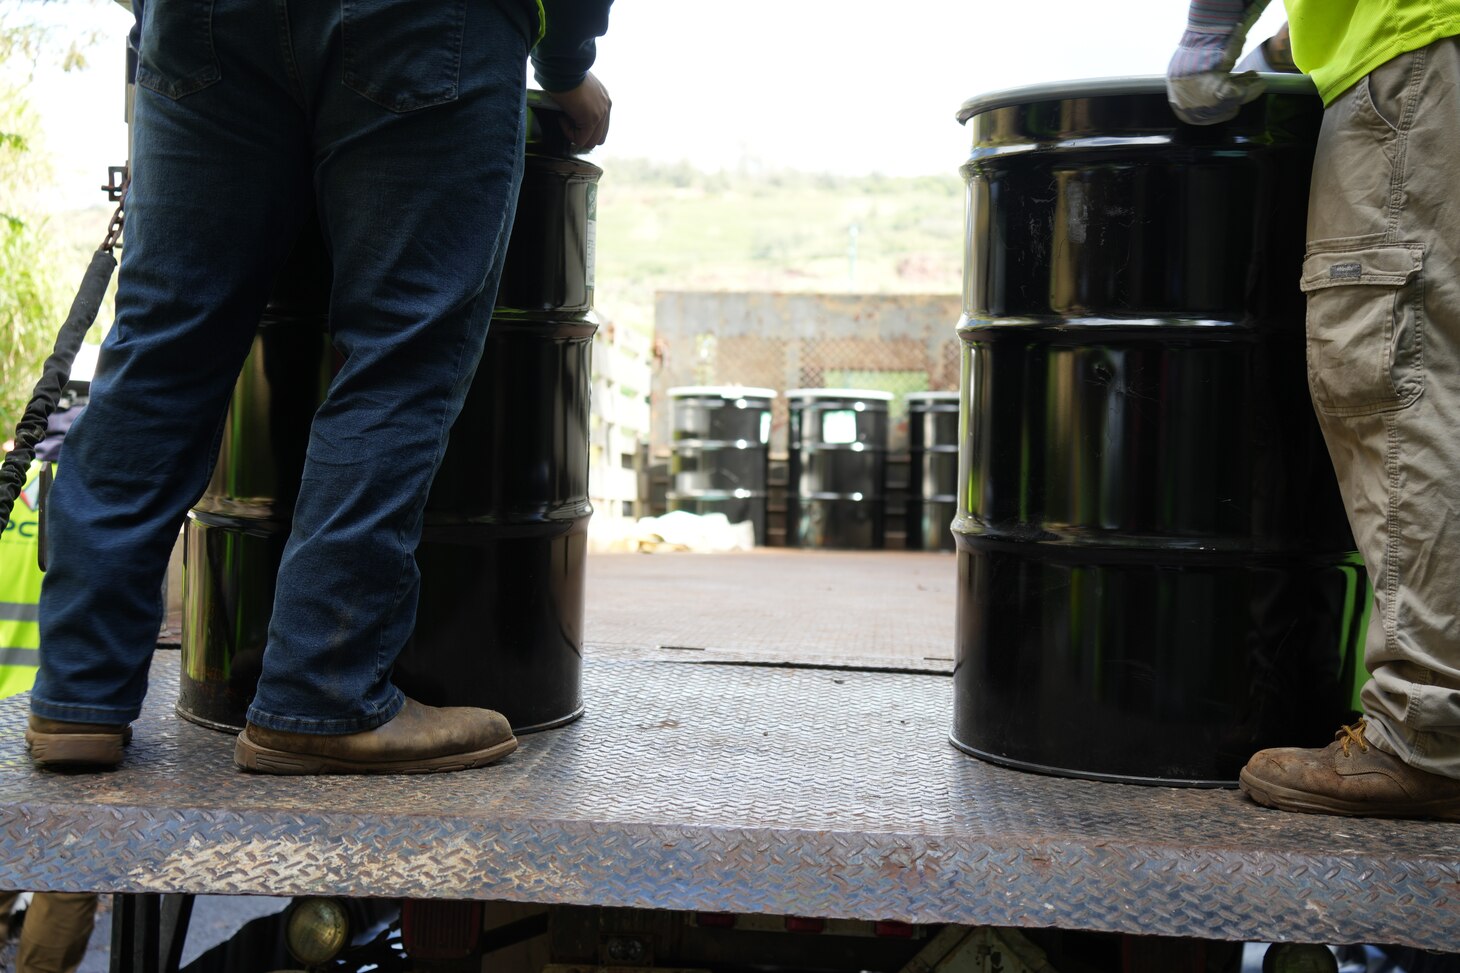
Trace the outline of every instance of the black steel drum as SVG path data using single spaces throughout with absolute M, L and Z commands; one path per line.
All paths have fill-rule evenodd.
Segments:
M 1229 784 L 1254 750 L 1271 745 L 1322 746 L 1349 715 L 1368 588 L 1305 387 L 1303 298 L 1299 290 L 1309 172 L 1323 107 L 1305 78 L 1273 77 L 1267 93 L 1221 126 L 1191 127 L 1176 122 L 1158 78 L 1031 88 L 972 100 L 962 107 L 974 148 L 965 166 L 968 224 L 961 337 L 963 423 L 956 536 L 959 585 L 954 744 L 1000 764 L 1066 775 L 1165 784 Z
M 885 542 L 885 486 L 890 392 L 853 389 L 795 389 L 785 392 L 789 402 L 789 478 L 787 526 L 787 545 L 814 548 L 881 549 Z
M 423 538 L 417 552 L 421 581 L 417 626 L 392 678 L 409 695 L 428 704 L 486 706 L 504 713 L 519 733 L 558 725 L 581 715 L 581 667 L 586 541 L 590 349 L 594 330 L 592 257 L 598 168 L 572 155 L 548 101 L 529 95 L 531 122 L 521 194 L 486 350 L 427 503 Z M 274 583 L 304 460 L 309 424 L 332 375 L 333 357 L 326 334 L 328 269 L 317 239 L 297 248 L 237 386 L 216 472 L 186 527 L 182 679 L 177 712 L 195 722 L 224 729 L 241 729 L 257 681 L 273 600 Z
M 669 388 L 672 413 L 671 483 L 667 496 L 668 508 L 699 514 L 723 513 L 731 523 L 752 522 L 757 545 L 766 544 L 769 450 L 772 402 L 776 393 L 773 389 L 741 387 L 699 387 Z
M 905 536 L 908 549 L 953 551 L 955 547 L 951 527 L 956 514 L 957 498 L 959 435 L 959 392 L 931 391 L 906 394 L 909 450 L 909 475 L 907 495 Z

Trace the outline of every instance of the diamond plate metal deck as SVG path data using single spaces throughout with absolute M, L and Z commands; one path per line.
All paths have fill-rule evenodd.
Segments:
M 729 554 L 594 554 L 587 559 L 586 640 L 600 654 L 700 661 L 769 661 L 952 672 L 955 647 L 956 561 L 952 552 L 844 551 L 762 548 Z
M 1394 943 L 1453 950 L 1460 927 L 1460 829 L 1453 825 L 1350 820 L 1262 811 L 1234 792 L 1161 789 L 1039 777 L 980 763 L 947 744 L 951 680 L 933 675 L 604 660 L 586 666 L 587 717 L 570 727 L 525 738 L 519 752 L 494 769 L 426 777 L 288 779 L 243 775 L 230 766 L 231 739 L 172 716 L 178 654 L 161 652 L 150 700 L 122 770 L 74 776 L 36 773 L 23 753 L 24 697 L 0 703 L 0 888 L 490 898 L 520 901 L 1072 928 L 1231 939 Z

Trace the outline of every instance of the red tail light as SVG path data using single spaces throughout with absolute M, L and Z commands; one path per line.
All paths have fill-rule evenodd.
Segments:
M 821 918 L 788 916 L 785 920 L 785 927 L 787 931 L 792 932 L 816 934 L 823 932 L 825 928 L 825 920 Z

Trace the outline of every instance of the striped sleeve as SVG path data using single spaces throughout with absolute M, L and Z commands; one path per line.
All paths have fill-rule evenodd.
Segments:
M 1240 53 L 1247 31 L 1266 7 L 1268 0 L 1192 0 L 1189 9 L 1187 26 L 1167 72 L 1169 77 L 1182 77 L 1210 72 L 1230 70 Z

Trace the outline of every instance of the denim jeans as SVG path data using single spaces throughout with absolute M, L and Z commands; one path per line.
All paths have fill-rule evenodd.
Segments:
M 37 716 L 80 722 L 123 723 L 139 715 L 162 609 L 158 595 L 168 555 L 187 510 L 200 496 L 213 468 L 227 404 L 274 279 L 304 220 L 315 210 L 333 266 L 329 328 L 342 364 L 311 427 L 306 466 L 280 573 L 262 678 L 248 719 L 271 729 L 346 734 L 391 720 L 404 700 L 389 678 L 392 663 L 413 630 L 419 578 L 414 559 L 426 497 L 484 346 L 521 176 L 527 36 L 490 0 L 150 0 L 145 7 L 134 123 L 133 170 L 115 324 L 103 345 L 89 408 L 72 429 L 47 514 L 51 563 L 41 597 L 41 667 L 31 705 Z
M 1364 660 L 1373 677 L 1360 694 L 1371 738 L 1415 768 L 1460 779 L 1460 501 L 1460 217 L 1455 192 L 1460 173 L 1456 144 L 1460 126 L 1460 38 L 1451 37 L 1392 58 L 1333 101 L 1325 113 L 1315 161 L 1302 285 L 1308 296 L 1308 365 L 1310 389 L 1375 595 Z

